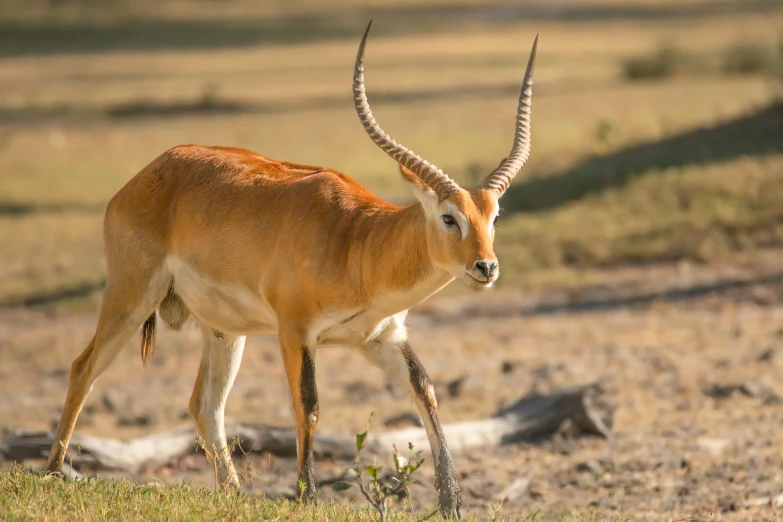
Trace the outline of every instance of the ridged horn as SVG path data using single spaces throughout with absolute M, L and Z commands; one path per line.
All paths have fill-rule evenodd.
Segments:
M 511 152 L 505 162 L 495 171 L 486 177 L 483 183 L 482 187 L 502 194 L 508 187 L 529 158 L 531 146 L 531 108 L 533 76 L 538 38 L 536 34 L 525 74 L 519 100 L 514 140 Z
M 458 185 L 437 167 L 423 159 L 409 149 L 399 144 L 386 133 L 377 123 L 370 108 L 365 89 L 364 80 L 364 56 L 366 44 L 372 21 L 370 21 L 364 33 L 357 53 L 353 78 L 353 92 L 356 111 L 365 130 L 374 143 L 392 158 L 415 174 L 428 186 L 433 190 L 441 201 L 459 189 Z

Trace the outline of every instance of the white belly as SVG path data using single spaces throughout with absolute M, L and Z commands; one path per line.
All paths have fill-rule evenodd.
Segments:
M 166 258 L 166 265 L 174 279 L 174 289 L 200 324 L 209 326 L 221 332 L 237 335 L 268 334 L 277 332 L 277 318 L 273 311 L 261 296 L 241 286 L 216 282 L 206 278 L 180 259 L 174 256 Z
M 278 333 L 277 316 L 263 297 L 257 293 L 243 286 L 216 282 L 205 277 L 192 267 L 177 257 L 171 256 L 166 259 L 166 265 L 174 280 L 174 289 L 199 323 L 228 334 L 239 335 L 248 335 Z M 320 345 L 337 345 L 362 346 L 384 331 L 392 322 L 400 327 L 408 308 L 420 302 L 452 280 L 449 274 L 438 274 L 403 293 L 392 293 L 378 297 L 366 307 L 353 310 L 335 310 L 311 321 L 307 328 L 307 344 L 312 347 Z

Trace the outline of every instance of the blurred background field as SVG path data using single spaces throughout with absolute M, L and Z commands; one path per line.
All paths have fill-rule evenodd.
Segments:
M 277 159 L 331 167 L 358 179 L 386 200 L 411 203 L 394 165 L 366 136 L 354 113 L 350 87 L 355 48 L 369 18 L 374 20 L 365 63 L 368 93 L 378 120 L 392 136 L 467 185 L 479 181 L 510 149 L 519 88 L 532 39 L 540 33 L 533 99 L 532 157 L 504 197 L 495 248 L 502 264 L 498 288 L 477 298 L 455 283 L 443 291 L 444 298 L 413 310 L 411 336 L 438 387 L 445 422 L 483 417 L 527 391 L 600 381 L 616 399 L 616 441 L 521 447 L 456 459 L 465 475 L 467 505 L 484 506 L 523 469 L 535 474 L 526 497 L 506 503 L 506 509 L 623 512 L 658 521 L 663 514 L 723 513 L 741 520 L 763 520 L 766 515 L 742 515 L 746 499 L 780 493 L 782 407 L 777 386 L 783 362 L 779 355 L 783 234 L 783 0 L 267 0 L 135 0 L 0 0 L 0 428 L 49 429 L 63 400 L 69 364 L 91 337 L 104 279 L 102 220 L 107 200 L 147 163 L 172 146 L 185 143 L 244 147 Z M 98 384 L 76 431 L 128 438 L 189 421 L 184 410 L 199 360 L 198 335 L 192 328 L 179 336 L 163 332 L 151 366 L 140 373 L 136 342 Z M 326 351 L 318 356 L 324 413 L 319 430 L 343 433 L 363 428 L 369 411 L 382 409 L 379 421 L 414 409 L 349 351 Z M 233 418 L 291 424 L 285 379 L 274 338 L 251 339 L 228 409 Z M 714 398 L 709 383 L 735 383 L 757 378 L 773 383 L 768 394 Z M 611 454 L 612 468 L 586 472 L 584 463 Z M 292 480 L 293 463 L 270 469 Z M 595 298 L 608 299 L 609 304 L 579 307 Z
M 410 201 L 392 163 L 365 137 L 351 106 L 350 77 L 357 40 L 368 19 L 375 19 L 367 60 L 368 89 L 379 120 L 397 138 L 465 183 L 476 182 L 510 149 L 516 98 L 528 49 L 536 32 L 542 36 L 534 91 L 533 152 L 529 165 L 503 200 L 503 215 L 497 242 L 503 266 L 500 286 L 532 288 L 584 282 L 596 268 L 681 258 L 708 261 L 738 251 L 778 244 L 781 235 L 779 199 L 783 193 L 783 119 L 774 99 L 780 91 L 783 3 L 776 1 L 647 1 L 409 2 L 339 0 L 171 2 L 5 1 L 0 18 L 0 257 L 0 303 L 53 302 L 71 295 L 94 307 L 103 272 L 101 225 L 103 205 L 131 177 L 166 148 L 183 143 L 242 146 L 275 158 L 336 168 L 362 181 L 381 196 L 397 202 Z

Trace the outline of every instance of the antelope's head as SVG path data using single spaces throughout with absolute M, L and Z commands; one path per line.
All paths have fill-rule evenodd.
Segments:
M 498 201 L 527 160 L 530 153 L 530 122 L 533 75 L 538 36 L 534 41 L 524 78 L 518 106 L 515 135 L 511 152 L 498 168 L 487 176 L 479 188 L 466 190 L 462 188 L 441 170 L 391 138 L 377 123 L 370 108 L 364 85 L 364 54 L 371 21 L 361 40 L 354 68 L 353 89 L 356 110 L 367 133 L 376 144 L 399 164 L 402 176 L 421 205 L 427 218 L 426 234 L 429 251 L 433 264 L 448 271 L 455 277 L 461 279 L 474 289 L 481 290 L 491 287 L 499 275 L 498 261 L 493 249 L 495 230 L 499 209 Z

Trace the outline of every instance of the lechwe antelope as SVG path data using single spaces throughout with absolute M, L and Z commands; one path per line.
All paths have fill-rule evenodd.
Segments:
M 142 326 L 141 358 L 145 363 L 154 349 L 156 314 L 177 331 L 192 314 L 201 326 L 204 340 L 203 356 L 188 407 L 224 487 L 240 485 L 225 441 L 224 406 L 241 361 L 246 335 L 278 333 L 297 427 L 298 470 L 307 499 L 316 496 L 312 459 L 313 435 L 320 416 L 314 366 L 316 347 L 328 345 L 351 345 L 411 393 L 425 425 L 434 459 L 441 513 L 459 516 L 460 494 L 455 469 L 441 429 L 433 385 L 409 343 L 404 323 L 408 310 L 458 277 L 478 291 L 491 287 L 499 274 L 493 243 L 498 200 L 529 157 L 531 89 L 537 39 L 533 45 L 520 97 L 513 148 L 508 158 L 474 190 L 464 190 L 440 170 L 390 138 L 375 121 L 365 93 L 363 63 L 369 24 L 360 43 L 354 68 L 353 89 L 356 111 L 369 137 L 399 164 L 403 178 L 419 202 L 403 208 L 379 199 L 360 183 L 334 170 L 277 161 L 246 150 L 224 147 L 178 146 L 162 154 L 126 184 L 107 205 L 104 234 L 108 278 L 94 338 L 72 365 L 67 396 L 47 469 L 60 471 L 76 419 L 94 383 L 137 329 Z

